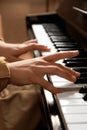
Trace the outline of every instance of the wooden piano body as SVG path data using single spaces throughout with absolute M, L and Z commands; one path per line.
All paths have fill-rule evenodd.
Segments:
M 35 15 L 30 15 L 26 17 L 26 22 L 28 33 L 31 37 L 31 39 L 33 38 L 37 38 L 40 43 L 42 42 L 48 44 L 48 46 L 54 47 L 53 45 L 51 46 L 51 41 L 46 37 L 48 36 L 42 33 L 44 29 L 43 29 L 42 25 L 44 26 L 49 25 L 47 26 L 51 25 L 53 26 L 47 28 L 51 28 L 54 27 L 61 28 L 62 28 L 62 30 L 66 36 L 71 38 L 71 40 L 72 41 L 68 41 L 70 47 L 70 42 L 74 45 L 74 43 L 77 43 L 80 47 L 81 50 L 82 48 L 85 52 L 85 59 L 84 63 L 86 63 L 85 66 L 79 66 L 79 63 L 77 66 L 73 66 L 76 68 L 78 65 L 78 69 L 82 67 L 84 68 L 87 68 L 87 22 L 87 0 L 61 0 L 61 3 L 56 11 L 52 13 L 41 14 Z M 87 130 L 87 102 L 82 99 L 83 95 L 79 93 L 79 89 L 78 91 L 68 92 L 66 92 L 54 95 L 49 92 L 45 90 L 41 89 L 42 99 L 43 108 L 45 117 L 45 122 L 47 126 L 47 130 L 78 130 L 76 129 L 83 130 L 81 129 Z M 82 79 L 82 84 L 80 80 L 79 83 L 75 84 L 71 84 L 70 88 L 71 87 L 73 88 L 77 86 L 80 90 L 81 87 L 87 86 L 87 80 L 83 81 Z M 61 83 L 62 81 L 60 78 L 56 80 L 54 77 L 48 77 L 47 75 L 46 79 L 50 81 L 48 82 L 57 82 L 57 86 L 62 87 Z M 34 52 L 35 56 L 38 56 L 43 55 L 45 54 L 37 51 Z M 65 41 L 56 41 L 57 42 L 61 43 Z M 58 40 L 57 36 L 59 35 L 57 34 L 55 39 L 57 39 Z M 66 83 L 65 87 L 67 88 L 68 85 Z M 62 47 L 62 49 L 65 49 L 67 47 Z M 52 54 L 53 53 L 55 49 L 51 49 L 53 50 Z M 53 35 L 53 34 L 49 37 L 51 38 Z M 41 33 L 40 30 L 40 29 L 42 29 Z M 54 40 L 53 42 L 55 43 L 55 40 L 53 39 Z M 58 43 L 57 47 L 59 45 Z M 81 63 L 82 65 L 84 64 L 82 63 Z M 66 40 L 65 43 L 67 42 Z

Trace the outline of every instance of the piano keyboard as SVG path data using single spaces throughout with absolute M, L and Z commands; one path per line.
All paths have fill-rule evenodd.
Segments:
M 60 88 L 64 89 L 64 93 L 62 93 L 54 95 L 57 103 L 58 109 L 60 113 L 61 118 L 63 123 L 63 129 L 66 130 L 78 130 L 76 129 L 83 130 L 81 129 L 87 130 L 87 102 L 83 100 L 83 96 L 85 95 L 79 93 L 79 90 L 85 86 L 86 88 L 87 84 L 87 54 L 86 50 L 82 49 L 79 45 L 79 44 L 74 41 L 70 36 L 68 36 L 67 32 L 63 31 L 65 30 L 55 24 L 51 24 L 53 23 L 49 24 L 38 24 L 32 25 L 32 28 L 37 39 L 39 43 L 47 46 L 51 48 L 51 51 L 49 52 L 42 52 L 42 55 L 46 55 L 61 51 L 75 50 L 79 50 L 80 52 L 79 56 L 72 58 L 61 60 L 60 63 L 72 68 L 81 73 L 81 75 L 76 82 L 77 83 L 73 83 L 68 81 L 67 80 L 57 76 L 50 76 L 52 82 L 54 86 Z M 85 100 L 87 100 L 86 97 Z

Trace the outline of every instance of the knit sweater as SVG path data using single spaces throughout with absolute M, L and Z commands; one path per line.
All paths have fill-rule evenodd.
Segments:
M 9 69 L 7 65 L 4 57 L 0 57 L 0 91 L 1 91 L 7 86 L 9 78 L 10 78 L 10 73 Z

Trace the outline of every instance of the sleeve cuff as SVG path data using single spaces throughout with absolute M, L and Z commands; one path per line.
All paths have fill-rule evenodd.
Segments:
M 9 79 L 10 77 L 10 73 L 9 69 L 7 65 L 4 57 L 0 57 L 0 91 L 2 91 L 8 84 Z

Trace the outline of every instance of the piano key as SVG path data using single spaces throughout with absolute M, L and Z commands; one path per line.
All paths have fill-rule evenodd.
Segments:
M 59 30 L 57 31 L 51 31 L 47 32 L 50 37 L 53 36 L 61 36 L 65 34 Z
M 70 41 L 70 39 L 66 36 L 52 36 L 50 37 L 53 42 L 64 41 Z
M 87 123 L 87 114 L 86 113 L 84 114 L 64 114 L 64 115 L 66 122 L 66 123 L 70 124 L 74 124 L 73 123 L 77 124 L 80 123 L 78 124 L 83 123 Z
M 55 47 L 60 48 L 76 48 L 77 46 L 70 44 L 72 45 L 68 44 L 67 45 L 65 44 L 55 44 L 54 42 Z
M 78 58 L 80 57 L 74 58 L 75 57 L 71 58 L 68 58 L 64 59 L 63 63 L 66 63 L 68 60 L 68 62 L 73 61 L 77 62 L 75 61 L 79 62 L 77 61 L 84 62 L 86 59 L 87 61 L 87 58 L 85 57 Z
M 61 99 L 60 101 L 61 107 L 66 106 L 80 106 L 78 107 L 83 106 L 85 105 L 86 107 L 87 103 L 87 102 L 85 102 L 82 98 L 80 99 L 71 99 L 67 98 L 69 99 Z
M 66 100 L 71 99 L 82 99 L 83 95 L 80 93 L 78 93 L 78 91 L 73 91 L 75 92 L 68 92 L 56 94 L 56 95 L 59 100 L 64 99 L 68 99 Z
M 65 65 L 68 67 L 80 67 L 81 66 L 82 67 L 86 67 L 87 65 L 87 63 L 85 61 L 81 61 L 83 62 L 76 60 L 78 61 L 67 61 Z
M 83 122 L 85 123 L 79 124 L 80 123 L 76 124 L 76 123 L 71 124 L 67 124 L 68 130 L 87 130 L 87 123 Z
M 68 41 L 61 42 L 63 41 L 59 42 L 55 42 L 52 44 L 59 45 L 69 45 L 78 46 L 79 48 L 79 46 L 76 42 Z
M 87 72 L 82 72 L 80 76 L 81 77 L 87 77 Z
M 85 86 L 83 87 L 78 91 L 81 93 L 87 93 L 87 86 Z
M 66 48 L 58 48 L 58 51 L 64 51 L 77 50 L 82 51 L 82 49 L 77 48 L 79 47 L 68 48 L 70 47 Z
M 87 77 L 79 77 L 75 83 L 76 84 L 80 84 L 81 83 L 82 84 L 87 83 Z
M 42 52 L 42 55 L 47 55 L 51 53 L 51 54 L 56 52 L 57 51 L 54 46 L 53 46 L 51 41 L 47 34 L 46 33 L 46 32 L 42 25 L 32 25 L 32 27 L 34 31 L 36 37 L 38 41 L 39 44 L 40 42 L 40 44 L 48 46 L 50 49 L 51 47 L 51 51 L 49 52 Z
M 63 33 L 61 28 L 57 25 L 55 24 L 51 24 L 51 22 L 48 26 L 48 24 L 43 24 L 41 25 L 45 28 L 46 32 L 49 32 L 47 33 L 52 32 L 62 32 Z
M 63 113 L 66 114 L 80 114 L 78 113 L 82 114 L 86 114 L 85 113 L 87 114 L 87 106 L 83 105 L 85 106 L 79 106 L 75 105 L 77 106 L 63 106 L 62 109 Z
M 82 51 L 78 53 L 80 54 L 76 57 L 80 57 L 81 58 L 82 57 L 86 58 L 85 57 L 87 58 L 87 51 L 82 50 Z
M 85 94 L 83 98 L 85 102 L 86 100 L 87 102 L 87 94 Z
M 83 67 L 79 66 L 81 67 L 72 67 L 73 69 L 81 73 L 87 72 L 87 67 Z
M 50 23 L 48 24 L 42 24 L 42 25 L 45 29 L 47 32 L 52 32 L 50 31 L 54 32 L 52 31 L 56 32 L 60 32 L 61 30 L 56 24 Z
M 66 33 L 63 28 L 59 27 L 57 24 L 51 24 L 53 23 L 45 24 L 47 23 L 43 24 L 42 24 L 45 29 L 50 37 L 52 35 L 53 36 L 57 36 L 55 35 L 59 36 L 66 35 Z
M 87 70 L 87 66 L 83 67 L 78 65 L 79 66 L 75 65 L 77 66 L 73 66 L 72 68 L 81 73 L 81 77 L 76 81 L 78 81 L 77 83 L 73 83 L 69 82 L 66 80 L 60 77 L 56 76 L 51 76 L 51 78 L 52 82 L 55 87 L 64 88 L 62 89 L 66 88 L 67 89 L 68 87 L 73 89 L 78 87 L 79 89 L 79 90 L 67 92 L 56 94 L 57 98 L 56 102 L 58 103 L 59 101 L 59 111 L 60 109 L 62 110 L 61 112 L 64 117 L 64 122 L 67 126 L 68 129 L 66 130 L 78 130 L 76 129 L 83 130 L 81 129 L 86 130 L 87 128 L 87 102 L 83 100 L 83 94 L 79 93 L 79 91 L 82 87 L 87 86 L 87 79 L 85 78 Z M 64 59 L 69 62 L 73 61 L 74 62 L 79 61 L 84 62 L 86 60 L 87 56 L 87 51 L 82 50 L 84 49 L 79 49 L 79 47 L 78 43 L 74 43 L 70 38 L 68 42 L 66 41 L 58 41 L 58 42 L 54 39 L 53 43 L 50 38 L 52 34 L 53 38 L 54 36 L 53 32 L 55 32 L 56 39 L 57 39 L 57 35 L 61 36 L 62 35 L 57 33 L 59 33 L 63 31 L 58 28 L 58 31 L 56 25 L 53 30 L 52 28 L 49 32 L 50 27 L 49 25 L 48 30 L 42 29 L 41 33 L 42 32 L 46 32 L 46 36 L 47 38 L 50 34 L 50 37 L 44 40 L 44 33 L 42 34 L 40 34 L 40 30 L 39 29 L 43 28 L 41 25 L 41 28 L 39 25 L 37 29 L 38 31 L 38 36 L 39 37 L 35 37 L 38 39 L 39 43 L 43 43 L 44 45 L 48 45 L 48 47 L 56 48 L 55 47 L 56 46 L 60 48 L 60 49 L 63 48 L 63 45 L 68 46 L 67 48 L 69 48 L 68 50 L 70 50 L 70 47 L 72 44 L 72 48 L 79 50 L 80 50 L 80 54 L 74 58 L 77 58 L 75 59 Z M 37 36 L 36 31 L 35 30 L 35 35 Z M 49 53 L 45 53 L 46 55 Z M 34 27 L 33 27 L 34 29 L 36 28 Z M 41 38 L 38 38 L 40 37 L 41 35 Z M 61 39 L 63 37 L 59 38 Z M 46 41 L 47 39 L 48 43 Z M 58 51 L 56 49 L 54 50 Z M 44 53 L 41 54 L 44 55 Z M 65 62 L 62 63 L 65 64 Z M 64 50 L 59 50 L 62 51 Z M 64 48 L 66 48 L 65 46 Z M 64 36 L 64 33 L 63 34 Z M 65 36 L 66 38 L 66 35 Z
M 70 41 L 60 41 L 58 42 L 54 42 L 53 44 L 58 46 L 59 44 L 59 46 L 62 45 L 69 46 L 78 47 L 79 49 L 79 45 L 77 43 Z
M 73 92 L 67 92 L 59 94 L 57 94 L 57 97 L 59 98 L 57 98 L 59 102 L 59 110 L 61 109 L 63 115 L 62 116 L 64 117 L 61 117 L 63 121 L 67 126 L 67 128 L 70 127 L 69 124 L 78 124 L 82 123 L 83 124 L 85 120 L 87 123 L 86 116 L 85 118 L 84 117 L 83 115 L 87 115 L 87 108 L 86 110 L 87 106 L 87 102 L 86 102 L 82 99 L 83 95 L 75 91 Z M 81 115 L 82 115 L 82 119 L 81 119 Z M 84 109 L 84 113 L 83 111 Z M 84 118 L 84 121 L 83 119 Z
M 61 77 L 57 76 L 50 76 L 52 82 L 55 87 L 64 89 L 66 91 L 64 88 L 66 88 L 68 92 L 68 88 L 70 92 L 71 89 L 71 91 L 76 90 L 80 91 L 78 90 L 82 87 L 84 86 L 81 84 L 74 84 L 74 83 L 67 80 Z M 75 88 L 76 88 L 76 89 L 75 90 Z
M 86 102 L 82 99 L 83 97 L 84 96 L 76 91 L 73 92 L 67 92 L 59 94 L 57 94 L 57 97 L 61 106 L 61 108 L 64 107 L 68 107 L 72 106 L 72 107 L 76 106 L 80 106 L 78 107 L 83 106 L 87 106 L 87 102 Z

